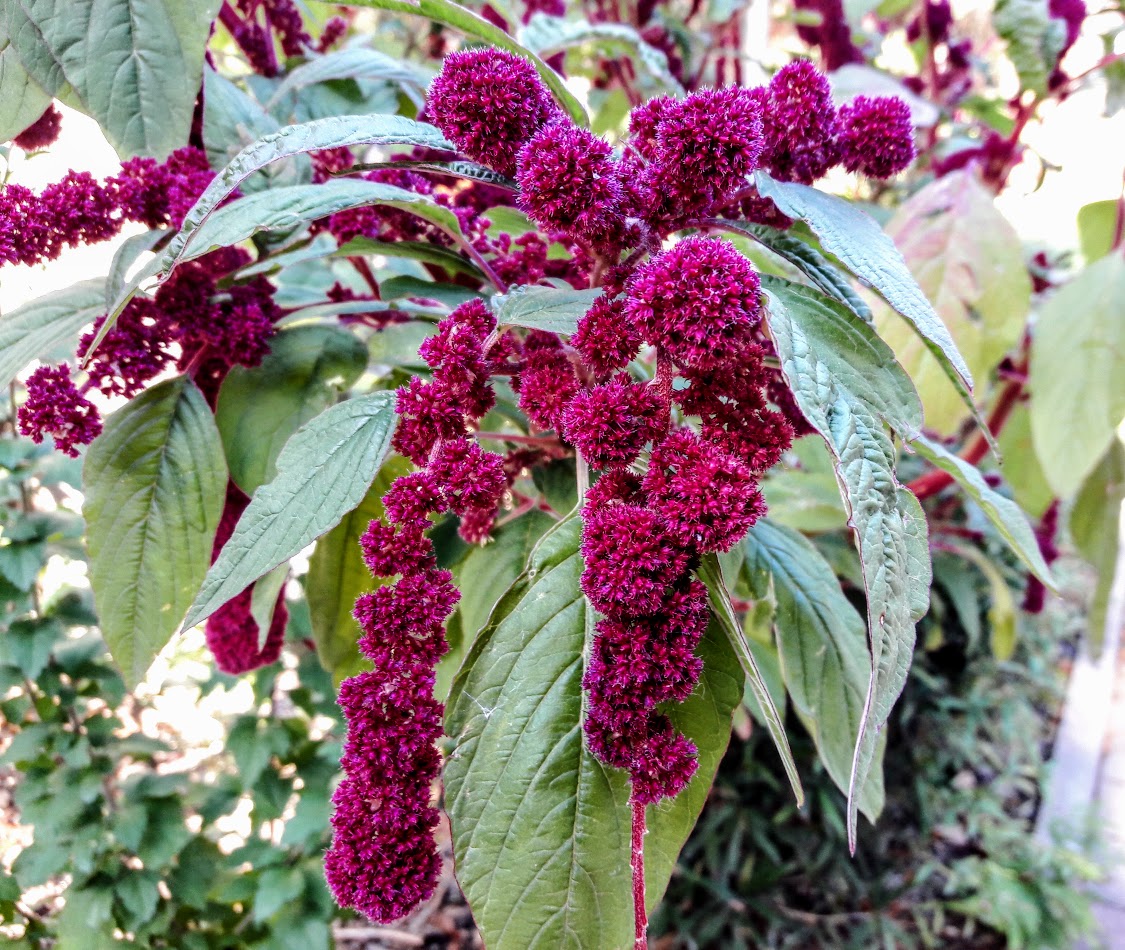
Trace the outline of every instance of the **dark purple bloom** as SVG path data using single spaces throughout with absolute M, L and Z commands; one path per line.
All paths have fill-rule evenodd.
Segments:
M 837 129 L 837 116 L 827 79 L 808 61 L 798 61 L 785 65 L 774 76 L 762 95 L 763 121 L 766 146 L 762 161 L 778 179 L 810 184 L 825 174 L 838 160 L 835 144 Z
M 18 420 L 20 431 L 38 444 L 47 436 L 51 436 L 59 450 L 72 457 L 78 457 L 77 446 L 89 444 L 102 432 L 102 424 L 96 408 L 78 390 L 71 379 L 69 365 L 63 364 L 54 367 L 45 365 L 35 370 L 26 381 L 27 399 L 19 409 Z
M 38 119 L 13 139 L 15 145 L 26 151 L 35 151 L 47 148 L 57 140 L 60 131 L 62 115 L 52 103 Z
M 896 97 L 876 97 L 858 96 L 841 108 L 839 117 L 840 123 L 839 148 L 842 162 L 849 171 L 857 171 L 875 178 L 888 178 L 906 169 L 914 159 L 916 152 L 910 110 L 906 103 Z
M 667 425 L 669 407 L 653 386 L 629 380 L 627 376 L 579 391 L 562 415 L 562 434 L 594 468 L 628 465 L 634 461 L 646 443 L 658 437 Z
M 560 113 L 531 63 L 513 54 L 493 48 L 482 48 L 452 53 L 446 58 L 441 72 L 431 85 L 426 106 L 427 116 L 462 152 L 508 176 L 515 175 L 517 151 L 541 128 Z

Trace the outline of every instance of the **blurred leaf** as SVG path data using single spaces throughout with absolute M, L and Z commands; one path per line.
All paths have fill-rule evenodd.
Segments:
M 1092 264 L 1048 299 L 1039 312 L 1032 341 L 1029 382 L 1032 437 L 1039 460 L 1051 488 L 1063 499 L 1073 496 L 1108 448 L 1125 413 L 1125 320 L 1121 320 L 1121 302 L 1125 297 L 1125 257 L 1111 254 Z
M 1087 204 L 1080 208 L 1077 215 L 1077 222 L 1081 251 L 1088 265 L 1108 254 L 1112 248 L 1117 226 L 1117 222 L 1121 203 L 1115 198 Z
M 1042 95 L 1047 92 L 1048 80 L 1055 67 L 1066 41 L 1067 27 L 1063 20 L 1051 16 L 1048 0 L 998 0 L 992 18 L 995 31 L 1007 44 L 1006 52 L 1019 76 L 1022 88 L 1029 88 Z
M 61 344 L 73 342 L 80 330 L 105 312 L 105 281 L 97 279 L 79 282 L 68 288 L 42 296 L 0 317 L 0 385 L 5 386 L 33 360 L 44 358 Z
M 982 186 L 973 170 L 952 172 L 922 188 L 898 208 L 885 230 L 904 255 L 905 261 L 950 333 L 977 381 L 987 381 L 991 371 L 1021 337 L 1030 306 L 1031 286 L 1018 234 L 995 207 L 993 196 Z M 970 413 L 943 368 L 921 339 L 885 307 L 876 313 L 876 326 L 914 382 L 923 403 L 927 428 L 951 436 Z M 985 382 L 979 382 L 976 395 L 981 402 L 986 398 Z
M 315 84 L 337 79 L 367 79 L 388 80 L 402 85 L 417 97 L 423 96 L 434 74 L 422 66 L 389 56 L 377 50 L 363 47 L 350 47 L 316 57 L 290 71 L 278 86 L 269 103 L 271 107 L 287 95 Z
M 1122 505 L 1125 500 L 1125 444 L 1116 437 L 1106 453 L 1081 487 L 1070 515 L 1069 525 L 1070 533 L 1080 553 L 1097 570 L 1097 579 L 1087 626 L 1091 645 L 1098 650 L 1104 637 L 1109 599 L 1121 543 Z
M 22 64 L 50 96 L 57 95 L 68 83 L 85 111 L 97 120 L 121 157 L 141 155 L 163 158 L 187 141 L 211 24 L 218 10 L 218 0 L 37 0 L 0 6 L 0 25 L 10 38 Z
M 1056 495 L 1047 482 L 1033 445 L 1029 409 L 1027 402 L 1020 402 L 1013 410 L 997 438 L 1004 462 L 998 469 L 1007 484 L 1011 486 L 1016 502 L 1033 518 L 1041 517 Z
M 361 375 L 367 363 L 366 347 L 353 333 L 330 326 L 299 326 L 280 330 L 270 341 L 270 351 L 257 368 L 233 367 L 221 386 L 215 415 L 233 481 L 248 495 L 276 476 L 276 460 L 285 443 L 298 428 L 334 403 L 338 393 L 350 387 Z
M 621 23 L 601 22 L 592 24 L 585 20 L 572 20 L 537 12 L 518 35 L 527 47 L 545 58 L 570 48 L 589 45 L 613 55 L 624 52 L 638 68 L 641 83 L 650 78 L 662 92 L 679 98 L 685 95 L 683 87 L 670 70 L 666 53 L 647 43 L 635 28 Z
M 88 449 L 84 471 L 85 510 L 90 556 L 90 577 L 103 633 L 114 658 L 131 687 L 140 682 L 151 663 L 175 631 L 206 573 L 223 504 L 227 477 L 221 442 L 210 411 L 200 391 L 185 377 L 175 377 L 151 387 L 108 418 L 103 433 Z
M 257 922 L 265 921 L 284 906 L 300 897 L 304 889 L 304 878 L 299 868 L 280 867 L 267 869 L 259 876 L 252 917 Z
M 306 587 L 313 635 L 319 660 L 337 682 L 363 668 L 365 662 L 358 650 L 358 641 L 361 631 L 352 614 L 356 599 L 363 593 L 388 582 L 387 578 L 373 578 L 363 560 L 359 541 L 370 521 L 384 518 L 382 499 L 395 479 L 409 471 L 411 467 L 408 461 L 398 456 L 394 456 L 385 462 L 359 505 L 343 517 L 339 524 L 319 540 L 310 559 Z
M 338 404 L 316 416 L 289 439 L 277 459 L 278 477 L 256 491 L 226 545 L 209 571 L 183 625 L 187 627 L 197 624 L 266 573 L 292 557 L 313 540 L 330 530 L 362 500 L 388 451 L 395 424 L 393 392 L 377 392 Z

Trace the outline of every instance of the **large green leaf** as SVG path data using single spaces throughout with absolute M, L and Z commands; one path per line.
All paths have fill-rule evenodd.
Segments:
M 1088 626 L 1090 640 L 1095 649 L 1099 649 L 1104 637 L 1110 593 L 1114 581 L 1122 534 L 1122 506 L 1125 501 L 1125 444 L 1115 438 L 1106 454 L 1088 477 L 1078 494 L 1069 521 L 1070 533 L 1081 555 L 1096 568 L 1098 577 L 1092 600 Z
M 856 741 L 862 719 L 870 669 L 864 621 L 844 595 L 832 568 L 801 533 L 763 519 L 752 528 L 743 543 L 743 571 L 753 595 L 760 599 L 768 596 L 771 584 L 776 603 L 773 622 L 784 679 L 794 705 L 816 741 L 819 756 L 836 785 L 847 795 Z M 885 803 L 881 767 L 876 761 L 860 796 L 859 808 L 874 822 Z
M 798 460 L 799 468 L 777 466 L 769 472 L 760 485 L 772 521 L 802 532 L 834 531 L 844 527 L 847 517 L 841 500 L 832 459 L 820 436 L 810 435 L 794 441 L 790 453 Z
M 1005 482 L 1011 487 L 1015 500 L 1027 514 L 1036 519 L 1042 516 L 1056 496 L 1046 479 L 1041 464 L 1035 451 L 1032 438 L 1029 405 L 1025 400 L 1015 406 L 997 437 L 1004 462 L 1000 470 Z
M 5 315 L 0 313 L 0 386 L 5 386 L 33 360 L 45 357 L 57 346 L 75 340 L 80 330 L 98 318 L 105 310 L 105 280 L 84 281 L 34 300 Z
M 51 103 L 52 97 L 29 75 L 3 31 L 4 20 L 0 16 L 0 142 L 8 141 L 23 131 L 43 114 Z
M 579 321 L 603 291 L 597 289 L 585 290 L 562 289 L 543 286 L 522 285 L 513 288 L 506 294 L 496 296 L 493 301 L 498 324 L 524 327 L 569 335 L 575 332 Z
M 945 324 L 974 376 L 983 381 L 1007 351 L 1020 340 L 1030 306 L 1031 286 L 1018 234 L 996 208 L 992 194 L 985 189 L 973 171 L 959 171 L 932 182 L 901 205 L 886 226 L 886 232 L 901 251 L 913 275 Z M 925 408 L 927 428 L 951 436 L 969 414 L 959 392 L 921 338 L 886 308 L 876 313 L 876 326 L 916 385 Z M 978 386 L 977 399 L 983 399 L 986 393 Z
M 1103 257 L 1112 250 L 1121 203 L 1118 199 L 1107 199 L 1087 204 L 1080 208 L 1077 215 L 1077 225 L 1081 250 L 1087 264 L 1091 263 Z
M 612 54 L 627 53 L 638 68 L 640 82 L 654 80 L 660 91 L 680 98 L 685 94 L 683 87 L 670 70 L 666 53 L 647 43 L 634 27 L 619 23 L 603 22 L 593 24 L 585 20 L 571 20 L 542 13 L 536 13 L 518 35 L 524 44 L 538 55 L 548 58 L 569 48 L 589 45 Z
M 910 443 L 917 453 L 953 477 L 976 503 L 997 529 L 1010 548 L 1046 586 L 1054 588 L 1055 584 L 1049 568 L 1043 559 L 1033 531 L 1025 515 L 1018 505 L 992 488 L 978 469 L 937 443 L 919 435 Z
M 373 578 L 361 556 L 360 539 L 370 522 L 384 516 L 382 499 L 395 479 L 410 470 L 409 462 L 396 455 L 386 461 L 359 505 L 344 516 L 340 523 L 319 540 L 310 559 L 306 587 L 313 637 L 321 664 L 339 681 L 358 672 L 365 662 L 357 647 L 361 631 L 352 614 L 356 599 L 363 593 L 388 582 L 387 578 Z
M 1007 44 L 1006 53 L 1016 70 L 1023 88 L 1031 89 L 1042 95 L 1048 91 L 1048 81 L 1066 41 L 1067 27 L 1063 20 L 1052 16 L 1048 0 L 998 0 L 992 18 L 995 31 Z
M 0 5 L 0 27 L 6 31 L 24 67 L 48 94 L 57 95 L 68 83 L 84 109 L 98 121 L 120 155 L 147 155 L 162 158 L 187 141 L 196 97 L 201 83 L 204 53 L 219 0 L 16 0 Z
M 367 352 L 363 343 L 352 333 L 330 326 L 299 326 L 278 332 L 270 341 L 270 352 L 257 368 L 234 367 L 223 382 L 215 414 L 232 479 L 247 495 L 275 477 L 277 457 L 290 436 L 306 422 L 331 405 L 339 393 L 357 380 L 366 366 Z
M 838 375 L 839 354 L 814 347 L 801 298 L 767 289 L 769 324 L 785 376 L 806 419 L 821 434 L 835 460 L 837 474 L 860 556 L 867 599 L 871 665 L 867 696 L 852 769 L 848 805 L 849 844 L 854 850 L 859 799 L 878 752 L 878 735 L 905 683 L 913 653 L 916 620 L 928 599 L 923 594 L 930 581 L 928 565 L 923 561 L 925 526 L 918 523 L 920 509 L 894 478 L 895 452 L 877 402 L 868 400 L 871 385 L 865 369 Z M 798 303 L 790 313 L 790 301 Z
M 1046 301 L 1040 312 L 1033 333 L 1029 385 L 1031 393 L 1031 427 L 1035 448 L 1046 477 L 1058 496 L 1071 498 L 1107 450 L 1125 414 L 1125 321 L 1121 317 L 1121 302 L 1125 297 L 1125 258 L 1114 253 L 1096 261 Z
M 395 421 L 393 392 L 380 391 L 338 404 L 316 416 L 289 439 L 277 459 L 277 478 L 255 491 L 232 536 L 209 571 L 184 623 L 186 628 L 201 621 L 262 576 L 290 558 L 333 527 L 363 500 L 389 449 Z
M 88 448 L 83 482 L 90 562 L 90 577 L 103 635 L 128 684 L 136 685 L 179 624 L 206 574 L 225 495 L 227 476 L 220 439 L 204 397 L 185 376 L 158 383 L 108 417 L 102 435 Z
M 537 55 L 515 41 L 508 33 L 474 12 L 450 0 L 350 0 L 348 5 L 368 7 L 422 16 L 451 27 L 471 37 L 523 57 L 531 62 L 556 99 L 573 121 L 582 126 L 589 127 L 589 120 L 581 103 L 567 88 L 561 77 Z
M 578 551 L 581 525 L 575 517 L 548 533 L 531 556 L 528 569 L 499 601 L 486 628 L 478 636 L 453 687 L 446 715 L 447 732 L 456 744 L 445 767 L 445 786 L 459 879 L 490 950 L 627 950 L 633 946 L 633 920 L 629 863 L 630 815 L 626 774 L 603 766 L 585 747 L 581 721 L 583 701 L 581 682 L 594 617 L 578 587 L 582 564 Z M 711 632 L 699 650 L 707 665 L 701 683 L 688 702 L 668 710 L 675 723 L 700 746 L 700 768 L 686 790 L 674 800 L 648 808 L 649 833 L 645 839 L 647 896 L 651 907 L 660 899 L 674 866 L 675 858 L 693 825 L 728 740 L 731 714 L 742 693 L 741 671 L 722 638 Z
M 802 184 L 777 182 L 759 170 L 754 177 L 760 194 L 770 199 L 788 216 L 804 220 L 819 238 L 825 250 L 836 257 L 862 281 L 875 290 L 899 313 L 903 316 L 923 339 L 958 387 L 965 390 L 965 399 L 972 387 L 972 375 L 947 329 L 918 285 L 894 243 L 871 217 L 851 202 Z

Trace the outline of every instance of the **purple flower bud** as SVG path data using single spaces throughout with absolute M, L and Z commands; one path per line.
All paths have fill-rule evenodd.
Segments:
M 839 145 L 842 162 L 849 171 L 857 171 L 875 178 L 888 178 L 906 169 L 914 159 L 916 153 L 910 111 L 906 103 L 896 97 L 876 97 L 858 96 L 840 109 L 840 126 Z

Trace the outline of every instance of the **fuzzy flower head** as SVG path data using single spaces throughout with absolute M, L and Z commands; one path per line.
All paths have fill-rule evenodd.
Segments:
M 89 444 L 102 432 L 102 424 L 96 408 L 77 389 L 70 376 L 70 368 L 66 363 L 55 367 L 44 365 L 35 370 L 27 380 L 27 399 L 18 411 L 18 422 L 21 433 L 31 438 L 37 444 L 42 442 L 45 436 L 52 436 L 59 450 L 72 457 L 78 457 L 77 446 Z
M 751 91 L 739 86 L 700 91 L 665 106 L 655 128 L 656 156 L 652 188 L 659 190 L 661 201 L 684 212 L 704 214 L 715 200 L 741 188 L 758 165 L 763 146 L 761 105 Z
M 678 101 L 673 96 L 661 95 L 653 98 L 634 108 L 630 113 L 629 134 L 629 144 L 645 159 L 651 161 L 657 158 L 657 128 L 659 124 Z
M 655 256 L 638 270 L 628 285 L 625 312 L 649 342 L 662 348 L 681 366 L 704 368 L 735 360 L 761 321 L 759 277 L 750 264 L 729 242 L 694 235 Z
M 579 128 L 564 119 L 543 127 L 519 153 L 516 177 L 521 189 L 520 204 L 524 211 L 544 229 L 586 239 L 596 247 L 608 247 L 621 238 L 624 226 L 623 209 L 624 194 L 619 173 L 609 144 L 588 130 Z
M 582 544 L 582 554 L 585 564 L 581 585 L 594 608 L 609 616 L 634 616 L 656 613 L 664 599 L 668 586 L 680 577 L 686 568 L 687 556 L 673 541 L 659 515 L 647 508 L 623 504 L 605 507 L 591 514 L 585 523 Z
M 60 131 L 62 115 L 52 103 L 38 119 L 12 140 L 15 145 L 26 151 L 35 151 L 47 148 L 57 140 Z
M 848 170 L 877 178 L 889 178 L 908 168 L 916 154 L 912 122 L 908 104 L 896 97 L 878 97 L 858 96 L 841 108 L 839 145 L 842 162 Z
M 518 387 L 519 407 L 533 425 L 541 429 L 560 429 L 564 410 L 579 388 L 579 382 L 573 365 L 556 340 L 552 344 L 525 348 L 524 369 L 512 383 Z
M 665 519 L 669 533 L 677 543 L 705 553 L 730 550 L 765 512 L 765 505 L 753 474 L 745 464 L 713 443 L 703 439 L 688 429 L 680 429 L 671 433 L 654 449 L 644 484 L 650 506 Z
M 222 606 L 208 618 L 205 628 L 206 641 L 220 670 L 230 675 L 239 675 L 276 662 L 281 653 L 288 616 L 283 593 L 279 594 L 264 645 L 259 650 L 259 628 L 251 610 L 252 588 L 248 588 L 244 592 Z
M 808 61 L 798 61 L 786 65 L 775 74 L 768 86 L 760 95 L 763 103 L 763 120 L 766 142 L 764 158 L 772 175 L 782 180 L 810 184 L 825 174 L 837 161 L 835 138 L 837 130 L 837 115 L 827 78 Z
M 493 48 L 457 51 L 446 58 L 441 72 L 430 86 L 426 108 L 427 115 L 451 142 L 472 159 L 488 165 L 505 175 L 512 176 L 516 173 L 516 156 L 522 146 L 542 127 L 559 114 L 559 110 L 531 63 L 517 55 Z
M 602 468 L 627 465 L 634 461 L 646 443 L 657 437 L 667 423 L 668 407 L 651 385 L 631 381 L 624 377 L 580 391 L 566 408 L 562 418 L 564 438 L 578 449 L 584 459 L 596 468 Z
M 625 316 L 623 299 L 614 299 L 604 294 L 595 300 L 591 307 L 578 322 L 577 328 L 570 341 L 580 354 L 584 363 L 599 377 L 605 377 L 626 368 L 636 355 L 642 341 L 639 333 Z

